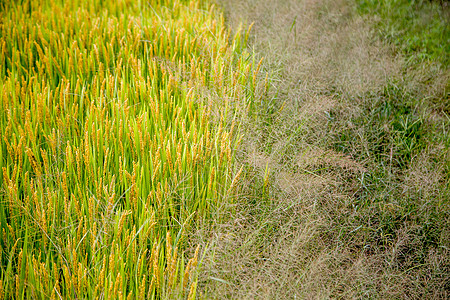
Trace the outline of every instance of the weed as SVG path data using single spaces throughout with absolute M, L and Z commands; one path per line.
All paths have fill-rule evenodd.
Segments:
M 448 80 L 443 43 L 446 37 L 434 32 L 420 48 L 410 44 L 402 51 L 402 37 L 426 34 L 417 22 L 417 31 L 409 31 L 410 25 L 430 13 L 442 14 L 438 6 L 415 1 L 414 19 L 401 17 L 414 5 L 404 1 L 365 1 L 367 15 L 360 17 L 362 2 L 338 1 L 223 1 L 229 24 L 237 24 L 243 19 L 254 24 L 249 44 L 266 59 L 262 69 L 274 71 L 271 75 L 273 89 L 263 103 L 262 108 L 244 123 L 247 137 L 237 158 L 246 166 L 243 192 L 234 205 L 238 207 L 231 221 L 216 226 L 211 250 L 215 255 L 205 257 L 205 267 L 200 277 L 200 286 L 205 295 L 220 298 L 444 298 L 448 296 L 449 198 L 448 119 L 446 115 Z M 381 11 L 387 2 L 394 8 L 390 12 L 395 14 L 399 3 L 398 27 L 391 26 L 393 39 L 383 39 L 376 33 L 383 23 L 391 24 L 387 12 L 371 18 L 379 5 Z M 431 26 L 443 30 L 446 20 L 436 17 Z M 203 240 L 210 237 L 208 230 L 198 232 L 198 239 Z
M 429 59 L 442 62 L 447 67 L 449 63 L 450 45 L 449 41 L 450 33 L 450 29 L 448 21 L 449 13 L 449 7 L 441 5 L 438 1 L 406 1 L 402 0 L 394 1 L 385 1 L 357 0 L 359 12 L 375 15 L 378 21 L 377 26 L 381 28 L 383 36 L 397 45 L 411 57 L 415 57 L 420 60 Z

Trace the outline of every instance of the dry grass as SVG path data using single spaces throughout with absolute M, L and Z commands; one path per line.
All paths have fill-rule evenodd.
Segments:
M 362 94 L 369 90 L 383 86 L 387 76 L 391 76 L 399 72 L 399 64 L 394 58 L 390 56 L 391 50 L 375 39 L 365 20 L 359 17 L 354 17 L 350 6 L 344 1 L 283 1 L 271 2 L 259 0 L 260 1 L 244 1 L 236 4 L 232 1 L 227 1 L 225 9 L 228 13 L 228 19 L 233 26 L 240 21 L 240 14 L 246 13 L 245 19 L 249 22 L 255 22 L 253 29 L 253 40 L 255 48 L 266 58 L 268 67 L 272 70 L 278 69 L 284 82 L 283 86 L 289 86 L 291 92 L 295 94 L 301 92 L 311 96 L 311 92 L 329 91 L 331 86 L 353 94 Z
M 197 232 L 197 239 L 210 245 L 203 262 L 204 271 L 200 278 L 199 285 L 204 298 L 233 299 L 304 299 L 345 298 L 397 299 L 446 298 L 449 294 L 449 223 L 444 220 L 437 221 L 441 236 L 437 245 L 428 247 L 421 236 L 425 235 L 423 222 L 436 209 L 445 210 L 448 206 L 448 193 L 444 194 L 446 171 L 436 161 L 447 161 L 441 157 L 445 149 L 440 142 L 432 143 L 404 169 L 396 168 L 386 172 L 389 180 L 381 187 L 374 188 L 375 183 L 365 186 L 367 177 L 377 173 L 381 165 L 370 152 L 373 143 L 363 135 L 365 128 L 360 128 L 351 121 L 363 117 L 375 99 L 366 95 L 380 95 L 391 82 L 398 82 L 409 94 L 422 96 L 427 108 L 422 111 L 426 123 L 433 118 L 443 123 L 443 114 L 435 110 L 448 84 L 448 72 L 433 63 L 410 71 L 405 66 L 405 58 L 397 54 L 393 48 L 378 39 L 371 26 L 371 20 L 358 16 L 349 2 L 324 0 L 284 1 L 251 0 L 247 1 L 219 1 L 226 13 L 226 19 L 233 29 L 242 21 L 254 24 L 249 43 L 259 55 L 266 57 L 262 69 L 271 73 L 274 93 L 271 99 L 263 99 L 256 117 L 246 119 L 246 135 L 240 155 L 241 162 L 247 167 L 242 195 L 237 200 L 231 222 Z M 385 230 L 384 216 L 403 216 L 404 203 L 408 199 L 417 199 L 420 215 L 396 221 L 391 233 Z M 351 131 L 355 137 L 350 151 L 345 154 L 335 149 L 336 137 Z M 371 196 L 388 200 L 371 202 Z

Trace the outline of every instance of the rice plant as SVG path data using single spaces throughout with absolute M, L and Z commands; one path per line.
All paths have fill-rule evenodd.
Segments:
M 239 142 L 237 114 L 252 104 L 257 89 L 255 81 L 259 68 L 244 48 L 248 33 L 240 31 L 234 36 L 226 29 L 222 15 L 210 4 L 197 0 L 110 1 L 94 0 L 63 1 L 59 0 L 25 0 L 0 4 L 0 170 L 0 235 L 0 299 L 81 299 L 195 298 L 201 247 L 187 251 L 190 227 L 216 217 L 220 202 L 231 200 L 240 175 L 234 163 L 234 154 Z

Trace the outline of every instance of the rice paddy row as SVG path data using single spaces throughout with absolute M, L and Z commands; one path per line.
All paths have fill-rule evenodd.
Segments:
M 217 10 L 203 1 L 109 1 L 91 0 L 69 1 L 30 1 L 0 5 L 0 155 L 0 223 L 2 229 L 0 243 L 0 298 L 75 299 L 81 298 L 126 299 L 196 297 L 196 275 L 201 249 L 190 247 L 188 233 L 191 227 L 212 219 L 222 201 L 231 201 L 240 176 L 234 162 L 234 151 L 239 142 L 238 125 L 234 120 L 238 111 L 248 108 L 255 97 L 258 66 L 244 49 L 246 32 L 239 32 L 232 38 Z

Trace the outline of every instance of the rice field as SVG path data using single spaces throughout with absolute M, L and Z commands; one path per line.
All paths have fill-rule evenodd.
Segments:
M 259 86 L 256 79 L 260 66 L 244 48 L 249 29 L 241 30 L 231 37 L 220 12 L 206 1 L 192 0 L 113 1 L 89 0 L 26 0 L 0 3 L 0 155 L 0 225 L 0 299 L 122 299 L 197 298 L 197 273 L 204 249 L 189 242 L 189 232 L 198 225 L 216 219 L 222 202 L 232 201 L 242 173 L 235 162 L 235 151 L 240 141 L 238 114 L 248 109 L 264 86 Z

